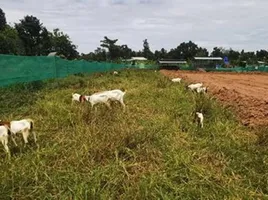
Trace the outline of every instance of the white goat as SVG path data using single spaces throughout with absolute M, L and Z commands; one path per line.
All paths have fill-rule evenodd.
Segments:
M 199 120 L 199 125 L 200 123 L 201 128 L 203 128 L 203 123 L 204 117 L 202 113 L 198 112 L 196 112 L 196 114 Z
M 179 82 L 180 83 L 182 79 L 180 78 L 174 78 L 173 77 L 172 82 Z
M 195 83 L 197 84 L 192 84 L 188 85 L 188 88 L 192 91 L 197 90 L 195 89 L 199 88 L 203 86 L 203 83 Z
M 8 127 L 11 133 L 11 137 L 15 145 L 17 146 L 17 145 L 13 137 L 15 135 L 18 133 L 22 133 L 23 138 L 25 145 L 28 143 L 28 137 L 30 133 L 32 133 L 34 138 L 34 142 L 36 143 L 37 141 L 35 132 L 33 130 L 33 123 L 34 123 L 32 119 L 23 119 L 21 120 L 16 120 L 9 122 L 0 122 L 0 125 L 4 125 Z
M 1 125 L 0 128 L 0 140 L 4 147 L 6 152 L 9 153 L 9 148 L 7 144 L 8 144 L 8 136 L 10 135 L 10 131 L 7 125 Z
M 124 94 L 125 96 L 126 91 L 124 92 L 118 89 L 113 90 L 107 91 L 106 91 L 95 93 L 89 96 L 85 96 L 88 102 L 89 101 L 91 103 L 92 109 L 94 105 L 100 103 L 105 103 L 108 108 L 111 109 L 110 103 L 109 100 L 112 101 L 119 101 L 125 111 L 125 105 L 123 100 Z

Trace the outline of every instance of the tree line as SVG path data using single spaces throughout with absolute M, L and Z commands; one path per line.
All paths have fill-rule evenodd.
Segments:
M 85 54 L 79 54 L 77 47 L 71 40 L 69 36 L 58 29 L 59 28 L 50 31 L 41 23 L 39 19 L 31 15 L 27 15 L 12 27 L 13 26 L 8 25 L 6 19 L 4 11 L 0 8 L 0 54 L 24 55 L 29 56 L 34 56 L 47 55 L 51 52 L 56 52 L 66 59 L 82 59 L 92 61 L 106 61 L 119 62 L 123 59 L 126 59 L 137 56 L 143 56 L 150 60 L 168 59 L 191 60 L 196 56 L 201 57 L 205 56 L 218 57 L 228 57 L 232 65 L 244 65 L 245 61 L 249 64 L 255 64 L 259 61 L 268 62 L 268 51 L 263 49 L 255 52 L 238 51 L 231 49 L 227 49 L 220 47 L 214 47 L 212 52 L 210 54 L 207 49 L 199 46 L 191 41 L 181 43 L 175 48 L 168 50 L 162 48 L 153 52 L 150 48 L 147 38 L 143 40 L 143 48 L 139 51 L 135 51 L 130 48 L 126 44 L 122 45 L 117 45 L 118 39 L 111 39 L 106 36 L 100 41 L 100 45 L 95 51 Z
M 14 27 L 8 25 L 6 19 L 4 11 L 0 7 L 0 54 L 24 55 L 29 56 L 34 56 L 47 55 L 51 52 L 58 52 L 62 56 L 68 59 L 74 59 L 79 57 L 79 54 L 77 50 L 77 46 L 73 44 L 69 36 L 58 29 L 54 29 L 52 32 L 48 31 L 46 27 L 41 23 L 39 19 L 33 16 L 26 16 L 17 23 L 16 22 Z

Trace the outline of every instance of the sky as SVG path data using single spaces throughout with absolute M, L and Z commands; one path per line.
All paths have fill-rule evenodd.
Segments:
M 143 39 L 148 39 L 149 44 L 152 51 L 163 48 L 168 50 L 176 47 L 181 43 L 191 40 L 200 46 L 207 48 L 210 52 L 215 46 L 239 50 L 254 51 L 262 49 L 268 49 L 268 0 L 224 0 L 220 1 L 214 0 L 1 0 L 0 6 L 6 14 L 7 22 L 12 24 L 16 23 L 26 15 L 32 15 L 36 17 L 51 31 L 55 28 L 58 28 L 69 35 L 74 44 L 78 46 L 79 53 L 88 53 L 100 46 L 100 41 L 105 35 L 112 39 L 119 39 L 118 44 L 122 45 L 126 44 L 134 50 L 142 50 Z

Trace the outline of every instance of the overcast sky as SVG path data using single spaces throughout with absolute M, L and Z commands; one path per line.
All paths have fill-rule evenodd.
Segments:
M 12 23 L 17 22 L 26 15 L 33 15 L 40 19 L 43 24 L 50 30 L 54 28 L 59 28 L 70 36 L 74 44 L 78 45 L 78 51 L 82 53 L 87 53 L 96 49 L 100 44 L 100 40 L 105 36 L 111 37 L 119 40 L 118 44 L 126 44 L 131 48 L 135 50 L 142 49 L 143 40 L 147 37 L 152 51 L 163 47 L 167 49 L 173 48 L 177 46 L 182 42 L 191 40 L 200 46 L 208 48 L 210 51 L 214 46 L 231 47 L 237 50 L 243 49 L 248 50 L 268 49 L 268 0 L 224 0 L 220 1 L 214 0 L 0 0 L 0 6 L 6 14 L 7 22 Z

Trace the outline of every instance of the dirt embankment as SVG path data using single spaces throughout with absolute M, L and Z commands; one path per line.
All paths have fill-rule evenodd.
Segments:
M 190 72 L 182 71 L 166 70 L 161 70 L 161 73 L 171 78 L 180 77 L 187 81 L 189 83 L 202 82 L 209 87 L 209 93 L 211 94 L 226 105 L 230 106 L 233 108 L 244 125 L 255 126 L 264 125 L 268 125 L 268 74 L 244 73 L 236 74 L 238 73 L 222 73 Z

